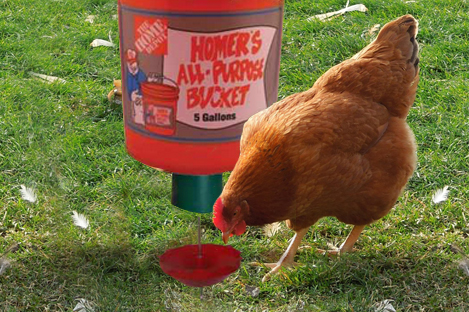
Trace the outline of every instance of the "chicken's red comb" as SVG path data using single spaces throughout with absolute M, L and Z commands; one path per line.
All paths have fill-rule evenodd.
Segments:
M 216 227 L 223 232 L 226 231 L 226 226 L 227 228 L 226 222 L 224 222 L 222 215 L 222 213 L 224 206 L 222 202 L 220 196 L 215 203 L 214 206 L 214 211 L 213 222 Z

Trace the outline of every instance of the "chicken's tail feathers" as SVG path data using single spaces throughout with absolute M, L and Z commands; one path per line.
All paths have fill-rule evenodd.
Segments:
M 418 21 L 411 15 L 407 14 L 397 19 L 389 24 L 389 31 L 390 33 L 394 32 L 397 36 L 394 41 L 395 43 L 395 49 L 400 51 L 403 58 L 415 66 L 417 66 L 419 61 L 418 54 L 419 50 L 418 41 L 417 43 L 416 38 L 418 31 Z M 395 35 L 391 35 L 391 38 L 390 39 Z M 388 38 L 384 38 L 385 40 Z
M 418 30 L 418 20 L 415 19 L 412 15 L 408 14 L 400 17 L 395 20 L 388 23 L 389 27 L 394 27 L 394 29 L 397 25 L 398 29 L 393 30 L 397 33 L 399 33 L 408 32 L 410 36 L 414 38 L 417 36 Z M 384 26 L 383 29 L 385 28 Z
M 365 48 L 354 56 L 355 59 L 364 58 L 378 58 L 385 59 L 390 61 L 395 60 L 404 60 L 413 65 L 417 73 L 419 60 L 418 55 L 419 47 L 416 38 L 418 31 L 418 22 L 412 15 L 408 14 L 397 18 L 397 19 L 386 24 L 379 33 L 376 39 Z

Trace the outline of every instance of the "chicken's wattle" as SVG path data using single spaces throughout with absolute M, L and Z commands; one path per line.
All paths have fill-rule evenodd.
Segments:
M 232 233 L 233 234 L 238 235 L 238 236 L 243 234 L 246 230 L 246 222 L 243 220 L 237 224 Z

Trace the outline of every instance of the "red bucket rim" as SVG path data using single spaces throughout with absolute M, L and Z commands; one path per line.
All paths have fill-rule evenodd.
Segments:
M 150 82 L 146 82 L 141 84 L 142 91 L 144 98 L 147 96 L 152 97 L 156 99 L 169 100 L 177 100 L 179 96 L 179 90 L 177 87 L 166 84 Z

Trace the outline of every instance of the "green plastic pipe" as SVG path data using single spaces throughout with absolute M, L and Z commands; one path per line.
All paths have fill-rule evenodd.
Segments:
M 222 174 L 206 175 L 185 175 L 173 173 L 172 176 L 172 205 L 191 212 L 204 213 L 211 213 L 213 210 L 213 205 L 222 192 L 223 187 Z

